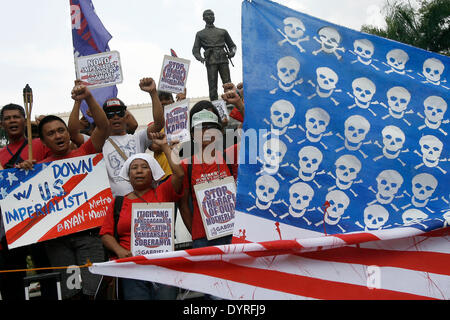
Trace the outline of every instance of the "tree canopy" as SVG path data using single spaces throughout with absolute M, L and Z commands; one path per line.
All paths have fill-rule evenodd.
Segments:
M 386 26 L 385 28 L 380 28 L 368 25 L 363 25 L 361 31 L 415 46 L 427 50 L 450 56 L 450 0 L 419 0 L 417 8 L 409 2 L 397 0 L 391 2 L 388 0 L 384 9 Z

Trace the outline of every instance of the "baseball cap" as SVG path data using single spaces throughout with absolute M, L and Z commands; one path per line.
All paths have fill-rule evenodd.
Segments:
M 106 113 L 108 111 L 125 110 L 127 107 L 120 99 L 116 98 L 111 98 L 107 100 L 106 100 L 103 105 L 103 109 Z
M 191 128 L 193 128 L 206 123 L 214 124 L 218 126 L 220 128 L 221 126 L 217 116 L 212 112 L 205 109 L 204 109 L 192 115 L 192 121 Z

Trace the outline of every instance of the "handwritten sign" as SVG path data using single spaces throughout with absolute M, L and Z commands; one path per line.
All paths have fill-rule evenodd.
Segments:
M 77 79 L 82 80 L 84 84 L 91 88 L 95 88 L 111 86 L 123 82 L 123 77 L 120 60 L 120 54 L 116 51 L 110 51 L 102 53 L 86 56 L 76 57 L 75 62 Z
M 174 203 L 132 203 L 132 221 L 131 244 L 131 251 L 134 256 L 145 255 L 149 254 L 169 252 L 174 250 L 174 225 L 175 207 Z
M 227 110 L 226 102 L 223 100 L 216 100 L 211 103 L 215 106 L 219 113 L 219 115 L 222 121 L 226 119 L 227 120 L 229 119 L 228 108 Z
M 163 62 L 159 81 L 158 90 L 177 94 L 184 92 L 186 85 L 190 62 L 189 60 L 179 58 L 166 55 L 165 54 Z
M 113 200 L 109 184 L 105 165 L 102 154 L 91 155 L 61 160 L 43 164 L 35 164 L 33 170 L 28 171 L 15 169 L 0 170 L 0 203 L 7 242 L 10 249 L 44 241 L 101 226 L 105 217 L 108 206 Z
M 198 205 L 202 218 L 208 241 L 209 240 L 229 235 L 233 233 L 236 201 L 236 187 L 234 179 L 231 177 L 227 177 L 216 181 L 195 185 L 194 190 L 196 194 Z
M 186 99 L 167 106 L 164 108 L 165 124 L 165 132 L 167 136 L 168 143 L 176 140 L 182 143 L 190 140 L 189 121 L 189 99 Z

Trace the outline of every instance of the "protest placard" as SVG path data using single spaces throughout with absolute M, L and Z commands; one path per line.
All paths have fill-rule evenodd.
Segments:
M 179 144 L 190 140 L 189 121 L 189 99 L 186 99 L 167 106 L 164 108 L 165 124 L 165 131 L 167 138 L 167 142 L 169 143 L 173 141 L 179 141 Z
M 211 103 L 215 106 L 219 113 L 220 117 L 222 121 L 226 119 L 227 120 L 229 119 L 229 115 L 225 100 L 216 100 Z
M 111 86 L 123 82 L 123 76 L 122 72 L 119 52 L 115 51 L 109 51 L 101 53 L 87 56 L 81 56 L 76 58 L 75 61 L 76 73 L 77 79 L 82 80 L 85 85 L 91 88 L 97 88 Z
M 194 185 L 194 190 L 196 194 L 199 209 L 202 217 L 203 223 L 208 240 L 210 240 L 232 234 L 233 234 L 236 199 L 236 186 L 233 177 L 227 177 L 219 180 L 201 184 Z
M 134 257 L 135 256 L 159 253 L 169 252 L 174 250 L 174 225 L 175 207 L 174 203 L 132 203 L 132 210 L 131 251 Z
M 105 217 L 108 206 L 113 200 L 109 184 L 104 160 L 102 154 L 91 155 L 55 161 L 47 163 L 34 165 L 34 169 L 29 171 L 14 169 L 0 170 L 0 203 L 7 242 L 10 249 L 44 241 L 101 226 Z
M 165 54 L 163 62 L 158 86 L 158 90 L 172 93 L 176 94 L 184 92 L 186 85 L 187 78 L 190 64 L 190 60 L 183 59 L 166 55 Z

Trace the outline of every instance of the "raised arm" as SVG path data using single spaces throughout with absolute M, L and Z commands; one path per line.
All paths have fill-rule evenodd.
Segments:
M 162 106 L 157 93 L 156 85 L 155 81 L 151 78 L 142 78 L 139 85 L 142 91 L 147 92 L 150 94 L 152 102 L 153 124 L 148 127 L 147 131 L 149 134 L 153 132 L 159 132 L 164 126 L 164 114 Z M 150 135 L 149 138 L 150 140 Z
M 93 145 L 97 152 L 101 152 L 105 141 L 109 135 L 109 122 L 104 111 L 97 102 L 87 87 L 83 85 L 78 85 L 73 88 L 72 94 L 72 98 L 76 101 L 80 101 L 85 100 L 89 108 L 90 113 L 96 125 L 96 126 L 91 135 L 91 140 Z
M 171 179 L 172 185 L 176 193 L 180 194 L 183 190 L 184 171 L 180 164 L 180 160 L 177 154 L 177 150 L 173 150 L 167 143 L 166 134 L 157 132 L 159 133 L 150 133 L 151 137 L 150 138 L 153 142 L 159 146 L 164 153 L 167 159 L 173 174 Z
M 80 132 L 80 125 L 79 114 L 81 103 L 80 101 L 75 101 L 74 104 L 73 108 L 70 114 L 68 121 L 68 128 L 70 136 L 71 141 L 77 145 L 78 147 L 82 145 L 84 142 L 84 138 L 82 134 Z
M 125 113 L 126 129 L 127 133 L 131 134 L 135 134 L 134 133 L 138 127 L 138 123 L 133 114 L 126 110 Z
M 231 83 L 228 83 L 223 85 L 224 90 L 224 94 L 220 97 L 224 100 L 229 104 L 230 104 L 234 105 L 241 114 L 243 118 L 245 114 L 245 105 L 243 100 L 241 96 L 241 92 Z

